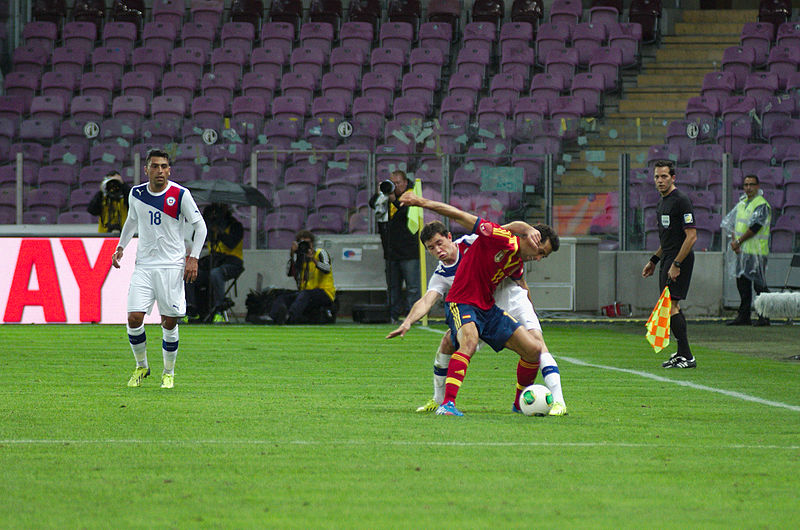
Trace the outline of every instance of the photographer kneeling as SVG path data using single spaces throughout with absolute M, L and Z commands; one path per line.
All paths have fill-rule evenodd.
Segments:
M 131 189 L 123 180 L 118 171 L 109 171 L 100 185 L 100 189 L 93 197 L 87 207 L 88 213 L 99 217 L 98 228 L 98 233 L 120 232 L 128 213 L 128 197 Z
M 333 279 L 331 259 L 327 251 L 315 248 L 315 237 L 309 230 L 302 230 L 297 233 L 290 252 L 287 275 L 294 277 L 299 291 L 282 295 L 273 302 L 269 315 L 276 324 L 325 323 L 335 323 L 335 288 Z
M 243 271 L 243 241 L 244 231 L 242 223 L 235 218 L 226 204 L 212 203 L 204 208 L 203 215 L 208 231 L 204 253 L 209 253 L 200 258 L 197 278 L 195 282 L 187 283 L 185 287 L 188 319 L 219 322 L 225 320 L 221 314 L 225 309 L 225 282 L 239 276 Z M 204 288 L 211 289 L 205 300 L 197 293 Z

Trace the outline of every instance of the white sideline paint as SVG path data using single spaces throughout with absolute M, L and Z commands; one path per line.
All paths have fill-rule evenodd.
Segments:
M 76 440 L 62 439 L 58 440 L 38 439 L 0 439 L 0 445 L 140 445 L 161 445 L 184 446 L 212 445 L 239 446 L 281 445 L 292 446 L 408 446 L 425 447 L 434 446 L 457 447 L 560 447 L 591 448 L 598 447 L 621 448 L 642 448 L 646 449 L 673 448 L 675 444 L 664 444 L 609 442 L 602 441 L 594 442 L 526 442 L 517 440 L 509 442 L 429 441 L 377 440 L 231 440 L 217 439 L 195 440 L 102 439 Z M 697 448 L 708 449 L 735 450 L 774 450 L 779 449 L 796 450 L 800 449 L 800 445 L 771 445 L 721 444 L 719 445 L 706 445 Z
M 589 363 L 575 358 L 558 355 L 556 361 L 565 361 L 572 364 L 588 367 L 606 370 L 622 372 L 631 374 L 661 382 L 670 383 L 692 388 L 721 394 L 743 400 L 757 403 L 773 407 L 782 408 L 798 412 L 800 412 L 800 406 L 774 401 L 764 399 L 734 391 L 716 388 L 691 382 L 671 379 L 646 372 L 618 367 Z M 436 333 L 443 334 L 446 332 L 422 326 L 420 328 Z

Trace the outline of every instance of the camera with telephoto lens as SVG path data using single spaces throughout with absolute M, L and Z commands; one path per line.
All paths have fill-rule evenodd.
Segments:
M 113 200 L 120 200 L 123 196 L 122 184 L 117 179 L 109 178 L 103 181 L 102 188 L 104 195 Z
M 395 191 L 395 185 L 393 181 L 388 179 L 383 181 L 379 184 L 379 191 L 385 195 L 389 195 Z
M 295 254 L 298 261 L 303 261 L 306 257 L 307 254 L 311 247 L 310 243 L 304 240 L 298 241 L 298 246 Z

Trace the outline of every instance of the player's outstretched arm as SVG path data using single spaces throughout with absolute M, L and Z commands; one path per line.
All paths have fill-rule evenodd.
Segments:
M 541 241 L 541 234 L 538 229 L 537 229 L 525 222 L 517 220 L 518 221 L 513 221 L 502 226 L 505 229 L 524 238 L 528 238 L 534 246 L 538 247 L 538 246 Z
M 414 323 L 427 314 L 433 306 L 441 298 L 441 294 L 436 291 L 429 290 L 419 299 L 415 302 L 407 316 L 399 327 L 388 334 L 385 338 L 390 339 L 399 336 L 403 337 Z
M 417 206 L 427 209 L 454 220 L 467 229 L 472 230 L 478 220 L 477 216 L 463 211 L 451 205 L 436 201 L 431 200 L 418 196 L 409 190 L 398 199 L 402 205 Z

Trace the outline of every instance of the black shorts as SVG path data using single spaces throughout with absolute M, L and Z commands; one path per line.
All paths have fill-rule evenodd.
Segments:
M 692 274 L 694 262 L 694 252 L 691 252 L 682 262 L 680 268 L 681 272 L 677 279 L 669 282 L 670 296 L 671 300 L 685 300 L 687 296 Z M 676 256 L 665 256 L 660 263 L 659 280 L 659 292 L 661 292 L 667 284 L 668 277 L 667 273 Z

